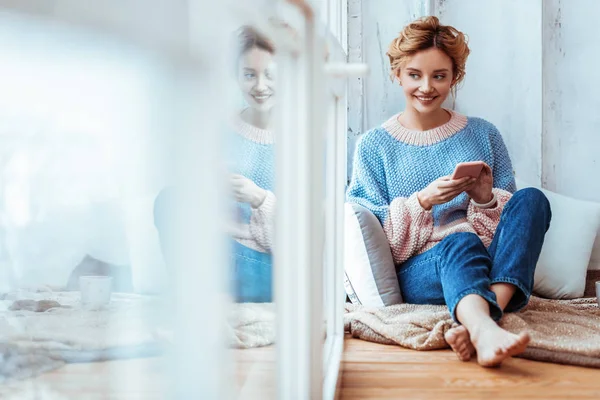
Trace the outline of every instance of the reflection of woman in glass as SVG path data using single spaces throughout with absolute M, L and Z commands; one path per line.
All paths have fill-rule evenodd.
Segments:
M 271 43 L 251 28 L 246 27 L 240 31 L 240 50 L 237 62 L 237 80 L 247 106 L 234 119 L 233 134 L 228 149 L 232 149 L 229 165 L 234 196 L 237 203 L 237 220 L 232 233 L 235 240 L 233 252 L 235 263 L 234 279 L 236 299 L 241 302 L 264 302 L 271 301 L 272 263 L 271 251 L 275 198 L 272 192 L 273 184 L 273 171 L 274 135 L 272 131 L 272 111 L 274 103 L 274 68 L 273 55 L 274 49 Z
M 233 288 L 236 302 L 272 302 L 272 258 L 271 254 L 274 213 L 276 199 L 271 191 L 273 187 L 273 170 L 274 135 L 271 130 L 274 89 L 274 68 L 273 57 L 274 49 L 271 43 L 251 28 L 244 27 L 239 34 L 240 47 L 236 64 L 236 78 L 247 106 L 233 118 L 226 140 L 227 160 L 230 176 L 230 184 L 235 202 L 234 224 L 228 221 L 232 239 Z M 154 208 L 155 224 L 159 232 L 162 250 L 167 262 L 172 260 L 173 235 L 172 224 L 175 195 L 173 189 L 165 189 L 157 197 Z

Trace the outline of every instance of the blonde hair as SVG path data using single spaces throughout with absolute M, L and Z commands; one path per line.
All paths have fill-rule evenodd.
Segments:
M 400 69 L 409 58 L 418 52 L 424 50 L 431 48 L 438 48 L 451 58 L 453 65 L 453 90 L 463 79 L 465 75 L 465 66 L 470 51 L 467 44 L 468 38 L 454 27 L 446 25 L 442 25 L 437 17 L 433 16 L 429 16 L 414 21 L 405 27 L 400 33 L 390 44 L 386 54 L 389 58 L 391 67 L 391 78 L 394 79 Z
M 257 48 L 268 52 L 272 54 L 276 51 L 273 43 L 269 39 L 254 28 L 250 26 L 243 26 L 239 31 L 238 35 L 239 41 L 239 54 L 242 55 L 253 48 Z

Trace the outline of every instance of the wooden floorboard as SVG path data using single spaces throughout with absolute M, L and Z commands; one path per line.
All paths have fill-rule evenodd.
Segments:
M 506 361 L 500 368 L 488 369 L 480 367 L 475 361 L 465 363 L 459 362 L 451 351 L 439 351 L 421 352 L 404 349 L 397 346 L 386 346 L 347 337 L 343 358 L 341 399 L 512 399 L 600 399 L 600 369 L 593 369 L 536 362 L 517 358 Z M 164 359 L 151 358 L 88 364 L 74 364 L 19 383 L 21 389 L 28 386 L 37 391 L 60 395 L 59 399 L 167 399 L 167 366 Z M 231 381 L 230 390 L 236 400 L 258 399 L 263 400 L 276 399 L 276 347 L 267 347 L 258 349 L 232 350 L 229 357 L 237 363 Z
M 145 358 L 94 363 L 68 364 L 56 370 L 48 372 L 37 377 L 0 386 L 0 399 L 15 400 L 62 399 L 87 399 L 158 400 L 168 399 L 172 397 L 169 391 L 169 366 L 165 358 Z M 243 350 L 239 349 L 231 350 L 229 356 L 236 366 L 231 372 L 231 379 L 227 380 L 229 393 L 237 400 L 249 400 L 254 399 L 267 400 L 276 398 L 276 348 L 273 346 L 260 348 Z
M 68 364 L 56 370 L 48 372 L 38 377 L 5 385 L 1 398 L 20 400 L 36 399 L 81 399 L 90 400 L 99 399 L 132 400 L 144 399 L 151 400 L 158 399 L 162 400 L 166 398 L 166 366 L 163 360 L 159 358 L 145 358 L 141 359 L 123 360 L 106 362 L 73 364 Z
M 538 362 L 516 358 L 508 360 L 499 368 L 482 368 L 474 361 L 464 363 L 457 360 L 451 350 L 431 351 L 427 352 L 404 349 L 398 346 L 386 346 L 347 337 L 344 350 L 341 399 L 533 399 L 600 399 L 600 370 Z

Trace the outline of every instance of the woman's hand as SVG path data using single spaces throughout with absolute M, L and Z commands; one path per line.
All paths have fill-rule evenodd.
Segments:
M 493 176 L 491 168 L 486 164 L 485 164 L 478 178 L 475 182 L 472 187 L 467 190 L 466 192 L 476 203 L 483 204 L 489 203 L 493 198 L 492 187 L 493 189 Z
M 417 197 L 422 207 L 426 210 L 430 210 L 433 206 L 446 203 L 452 200 L 463 192 L 470 189 L 477 179 L 470 177 L 465 177 L 454 180 L 449 176 L 444 176 L 432 182 L 424 189 L 417 193 Z
M 226 229 L 226 233 L 236 239 L 252 239 L 253 237 L 250 231 L 249 224 L 227 224 Z
M 251 180 L 241 175 L 235 174 L 231 176 L 231 183 L 235 200 L 242 203 L 248 203 L 254 208 L 258 208 L 264 201 L 267 194 L 266 190 L 259 187 Z

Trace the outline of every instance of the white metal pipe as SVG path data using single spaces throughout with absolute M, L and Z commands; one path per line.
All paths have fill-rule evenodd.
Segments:
M 296 378 L 297 358 L 297 349 L 296 344 L 298 319 L 296 303 L 298 299 L 297 282 L 298 270 L 301 266 L 300 259 L 300 239 L 296 224 L 298 220 L 297 200 L 298 156 L 297 148 L 299 135 L 298 122 L 299 116 L 295 111 L 298 107 L 297 92 L 302 81 L 295 58 L 290 54 L 280 52 L 277 56 L 279 79 L 280 83 L 278 105 L 279 114 L 277 119 L 276 132 L 285 132 L 277 138 L 275 155 L 276 161 L 276 195 L 278 199 L 276 214 L 276 235 L 274 242 L 274 297 L 277 313 L 277 388 L 278 398 L 291 398 L 298 390 L 298 383 Z
M 337 118 L 337 127 L 335 139 L 336 164 L 335 169 L 335 192 L 336 196 L 335 225 L 335 249 L 336 255 L 335 260 L 335 316 L 336 320 L 335 325 L 336 329 L 335 334 L 343 338 L 344 334 L 344 328 L 343 319 L 345 298 L 344 279 L 344 244 L 345 236 L 344 214 L 345 194 L 347 182 L 347 132 L 348 128 L 347 111 L 347 88 L 346 86 L 343 96 L 338 99 L 336 116 Z
M 328 359 L 325 365 L 325 375 L 323 393 L 323 399 L 333 399 L 341 381 L 341 360 L 343 351 L 344 333 L 343 312 L 344 314 L 345 292 L 343 284 L 344 264 L 344 211 L 346 180 L 347 127 L 347 88 L 336 100 L 335 121 L 335 129 L 331 135 L 334 158 L 333 167 L 334 171 L 333 188 L 333 210 L 332 221 L 334 226 L 332 243 L 327 243 L 332 246 L 333 256 L 332 274 L 333 278 L 332 283 L 328 289 L 332 292 L 329 297 L 332 311 L 329 316 L 332 320 L 328 322 L 329 327 L 327 342 Z
M 323 111 L 326 110 L 325 93 L 322 65 L 322 55 L 323 43 L 317 35 L 314 25 L 311 33 L 310 29 L 306 38 L 312 42 L 312 51 L 310 65 L 312 74 L 311 89 L 311 95 L 308 99 L 308 105 L 311 109 L 307 134 L 309 139 L 309 151 L 306 155 L 310 173 L 309 190 L 309 210 L 310 224 L 308 233 L 310 244 L 308 249 L 310 257 L 307 264 L 308 274 L 306 285 L 304 289 L 308 307 L 308 314 L 307 319 L 310 327 L 309 332 L 310 337 L 309 348 L 310 399 L 317 399 L 322 396 L 323 374 L 322 366 L 324 341 L 323 306 L 323 272 L 325 228 L 324 220 L 325 212 L 323 205 L 325 181 L 324 168 L 325 141 L 323 136 L 325 128 Z
M 276 159 L 277 170 L 276 185 L 279 195 L 277 214 L 277 235 L 275 249 L 276 286 L 275 290 L 278 315 L 278 343 L 280 351 L 278 355 L 278 398 L 319 399 L 322 395 L 323 373 L 322 367 L 323 351 L 323 243 L 324 235 L 323 219 L 324 155 L 322 114 L 324 93 L 322 39 L 316 33 L 313 18 L 307 20 L 302 52 L 296 55 L 290 54 L 279 56 L 282 64 L 280 81 L 286 86 L 281 88 L 279 132 Z

